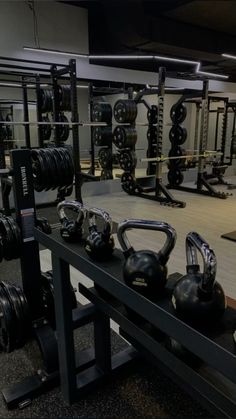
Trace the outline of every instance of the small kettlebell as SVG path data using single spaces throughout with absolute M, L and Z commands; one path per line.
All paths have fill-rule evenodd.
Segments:
M 176 231 L 168 224 L 163 222 L 134 219 L 127 219 L 118 226 L 117 236 L 125 257 L 126 259 L 123 269 L 123 276 L 126 284 L 136 291 L 146 296 L 154 296 L 164 290 L 167 278 L 167 262 L 176 242 Z M 150 250 L 143 250 L 135 251 L 131 245 L 124 231 L 133 229 L 154 230 L 165 233 L 167 237 L 163 247 L 158 253 Z
M 72 200 L 64 200 L 57 205 L 57 210 L 60 222 L 62 225 L 60 231 L 61 236 L 65 241 L 70 242 L 77 242 L 81 240 L 83 235 L 83 229 L 82 227 L 84 219 L 86 216 L 86 210 L 80 202 Z M 70 220 L 67 216 L 65 210 L 71 210 L 79 214 L 75 220 Z
M 105 261 L 110 259 L 112 255 L 114 248 L 114 239 L 111 234 L 112 228 L 112 220 L 109 214 L 105 211 L 101 209 L 97 208 L 89 208 L 87 213 L 88 213 L 89 230 L 89 234 L 86 240 L 85 249 L 90 258 L 99 261 Z M 96 218 L 102 218 L 104 225 L 103 231 L 99 231 L 96 222 Z
M 172 296 L 172 304 L 177 315 L 187 322 L 202 325 L 211 322 L 217 321 L 218 318 L 222 316 L 226 308 L 226 300 L 224 292 L 220 284 L 215 280 L 217 264 L 215 253 L 199 234 L 195 232 L 190 232 L 186 238 L 187 274 L 178 281 L 174 289 Z M 200 272 L 197 256 L 197 250 L 199 251 L 203 259 L 203 273 Z

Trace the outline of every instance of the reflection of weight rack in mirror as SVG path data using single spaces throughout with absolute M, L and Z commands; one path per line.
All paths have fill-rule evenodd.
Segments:
M 135 122 L 137 115 L 137 105 L 133 98 L 133 92 L 131 88 L 128 92 L 129 98 L 127 99 L 121 99 L 116 102 L 113 109 L 114 117 L 116 122 L 121 125 L 117 125 L 113 132 L 113 144 L 117 147 L 118 151 L 118 159 L 120 167 L 124 172 L 121 177 L 121 181 L 122 187 L 125 192 L 132 193 L 132 186 L 134 189 L 136 188 L 135 183 L 131 181 L 135 178 L 135 170 L 137 163 L 137 159 L 135 151 L 135 147 L 137 140 L 137 132 L 135 126 Z M 128 184 L 128 190 L 126 189 Z
M 112 160 L 113 162 L 112 149 L 112 109 L 110 104 L 106 102 L 94 102 L 92 109 L 92 118 L 93 122 L 102 123 L 106 123 L 106 126 L 96 126 L 92 127 L 92 133 L 93 145 L 98 148 L 99 146 L 98 157 L 99 164 L 101 168 L 101 174 L 100 179 L 103 180 L 113 179 L 112 168 L 113 170 Z

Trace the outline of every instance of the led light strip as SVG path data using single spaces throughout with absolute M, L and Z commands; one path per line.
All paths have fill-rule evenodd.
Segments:
M 195 73 L 219 78 L 228 79 L 230 76 L 220 74 L 202 71 L 200 69 L 202 64 L 198 61 L 195 61 L 176 58 L 162 56 L 154 55 L 99 55 L 79 54 L 67 52 L 64 52 L 56 50 L 42 48 L 24 47 L 23 49 L 28 51 L 45 53 L 61 55 L 70 56 L 80 58 L 84 58 L 100 60 L 110 60 L 108 59 L 115 60 L 157 60 L 173 62 L 182 63 L 190 65 L 196 65 Z

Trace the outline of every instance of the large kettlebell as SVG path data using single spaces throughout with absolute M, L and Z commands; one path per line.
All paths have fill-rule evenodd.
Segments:
M 89 229 L 89 234 L 86 240 L 85 249 L 91 259 L 98 261 L 105 261 L 110 259 L 112 255 L 114 248 L 114 239 L 111 234 L 112 230 L 112 220 L 109 214 L 105 211 L 101 209 L 97 208 L 89 208 L 87 211 L 88 215 Z M 98 231 L 98 228 L 96 222 L 96 218 L 101 218 L 104 224 L 104 227 L 102 231 Z
M 217 321 L 218 318 L 223 315 L 226 308 L 226 300 L 224 292 L 220 284 L 215 280 L 217 263 L 215 253 L 199 234 L 195 232 L 190 232 L 186 238 L 187 274 L 178 281 L 174 289 L 172 297 L 172 303 L 177 315 L 189 323 L 204 325 L 207 323 Z M 197 256 L 197 250 L 199 251 L 203 259 L 203 273 L 200 272 Z
M 86 216 L 86 210 L 80 202 L 72 200 L 64 200 L 58 204 L 57 209 L 58 214 L 61 225 L 60 233 L 63 239 L 68 242 L 77 242 L 81 240 L 83 235 L 83 227 L 82 229 L 83 222 Z M 69 219 L 67 216 L 65 211 L 66 209 L 74 211 L 78 214 L 76 219 Z
M 167 277 L 167 262 L 176 242 L 176 231 L 168 224 L 163 222 L 134 219 L 129 219 L 119 224 L 117 234 L 118 239 L 126 259 L 123 269 L 123 276 L 126 284 L 136 291 L 146 296 L 156 296 L 165 289 Z M 124 231 L 134 229 L 155 230 L 165 233 L 167 237 L 163 247 L 158 253 L 150 250 L 143 250 L 135 251 L 131 245 Z

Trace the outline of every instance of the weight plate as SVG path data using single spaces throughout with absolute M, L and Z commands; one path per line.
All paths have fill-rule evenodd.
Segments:
M 123 126 L 118 126 L 114 129 L 113 134 L 113 142 L 116 147 L 120 149 L 127 148 L 131 148 L 135 147 L 137 140 L 137 132 L 133 127 Z
M 41 125 L 41 130 L 42 140 L 45 142 L 50 140 L 52 128 L 50 124 L 49 126 L 48 123 L 50 123 L 50 120 L 48 116 L 42 116 L 42 122 L 43 122 L 47 123 L 45 125 Z
M 97 146 L 109 146 L 112 142 L 112 128 L 109 126 L 105 127 L 93 127 L 93 143 Z
M 170 169 L 168 173 L 168 179 L 170 186 L 177 186 L 181 185 L 184 179 L 184 177 L 182 173 L 179 169 Z
M 102 180 L 106 180 L 113 179 L 113 177 L 112 170 L 108 170 L 104 169 L 101 172 L 101 174 L 100 179 Z
M 44 314 L 49 323 L 54 330 L 56 325 L 55 318 L 54 292 L 53 277 L 52 271 L 48 271 L 46 272 L 41 272 L 42 288 L 43 300 L 44 310 Z M 74 289 L 71 284 L 71 309 L 73 309 L 77 307 L 77 302 Z
M 180 124 L 185 120 L 187 113 L 187 109 L 183 102 L 179 104 L 174 104 L 171 109 L 170 111 L 170 115 L 171 119 L 174 124 Z
M 171 157 L 176 157 L 176 159 L 170 159 L 168 163 L 170 167 L 171 166 L 182 168 L 185 167 L 186 162 L 186 158 L 177 158 L 186 155 L 186 151 L 183 148 L 179 147 L 175 147 L 170 149 L 168 156 Z
M 11 230 L 12 234 L 12 259 L 15 259 L 20 257 L 21 241 L 20 229 L 19 228 L 16 222 L 12 217 L 8 216 L 6 218 Z
M 155 126 L 153 127 L 148 128 L 147 132 L 147 136 L 148 142 L 152 144 L 156 144 L 157 142 L 157 127 Z
M 112 108 L 110 104 L 106 102 L 98 102 L 94 104 L 92 108 L 92 120 L 95 122 L 105 122 L 109 124 L 111 123 L 112 119 Z
M 112 152 L 110 148 L 101 148 L 99 151 L 98 156 L 99 162 L 102 168 L 104 169 L 108 169 L 112 167 Z
M 53 107 L 52 92 L 48 90 L 44 89 L 41 88 L 40 91 L 39 99 L 41 110 L 41 112 L 45 113 L 47 112 L 51 112 L 53 111 Z
M 137 162 L 136 153 L 130 150 L 121 150 L 119 156 L 119 163 L 122 170 L 127 171 L 132 171 L 136 166 Z
M 129 100 L 124 100 L 120 99 L 115 103 L 114 108 L 114 116 L 115 120 L 119 123 L 130 123 L 134 122 L 137 116 L 137 106 L 135 101 L 128 99 Z
M 147 117 L 149 124 L 157 124 L 157 120 L 158 108 L 156 105 L 150 105 L 152 106 L 148 109 L 147 113 Z
M 181 126 L 179 125 L 173 125 L 169 133 L 169 138 L 173 146 L 174 145 L 181 145 L 186 141 L 187 137 L 187 130 Z
M 58 121 L 62 123 L 62 125 L 59 125 L 58 132 L 58 138 L 59 142 L 63 142 L 62 143 L 68 140 L 69 135 L 70 131 L 70 129 L 69 125 L 63 125 L 63 123 L 69 124 L 68 123 L 68 119 L 65 115 L 61 113 L 59 116 Z
M 136 180 L 132 175 L 132 174 L 128 172 L 124 172 L 122 175 L 121 180 L 121 184 L 122 188 L 126 193 L 131 194 L 131 195 L 135 193 L 137 189 L 137 184 Z
M 58 86 L 59 99 L 60 105 L 60 110 L 65 111 L 71 111 L 71 86 L 69 85 L 60 85 L 62 86 Z
M 12 352 L 15 348 L 16 337 L 15 330 L 15 324 L 16 320 L 13 308 L 4 289 L 0 284 L 0 346 L 4 352 Z

